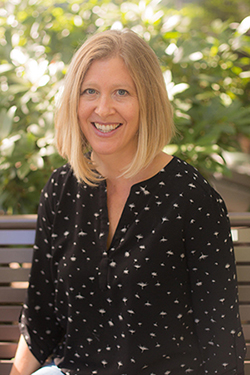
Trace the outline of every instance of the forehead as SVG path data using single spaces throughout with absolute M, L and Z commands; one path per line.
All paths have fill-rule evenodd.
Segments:
M 118 56 L 110 58 L 102 59 L 93 61 L 86 73 L 83 81 L 83 85 L 89 82 L 95 82 L 100 84 L 103 83 L 126 83 L 135 86 L 129 70 L 126 65 L 122 58 Z

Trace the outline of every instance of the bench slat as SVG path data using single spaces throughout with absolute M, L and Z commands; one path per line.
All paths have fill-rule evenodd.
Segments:
M 239 300 L 242 302 L 246 303 L 250 303 L 250 286 L 248 285 L 239 285 L 238 289 L 239 291 Z
M 8 360 L 0 360 L 0 374 L 3 375 L 9 375 L 12 365 L 12 361 Z
M 250 265 L 238 265 L 237 268 L 237 276 L 238 282 L 249 282 L 250 274 Z
M 0 248 L 0 263 L 2 264 L 6 264 L 14 262 L 21 263 L 31 263 L 32 261 L 33 248 Z
M 23 268 L 13 269 L 6 267 L 0 267 L 0 283 L 9 283 L 17 281 L 27 281 L 29 276 L 30 270 L 30 268 Z
M 238 227 L 242 226 L 249 227 L 249 220 L 250 222 L 249 212 L 230 212 L 229 215 L 230 222 L 232 227 Z
M 0 325 L 0 340 L 3 341 L 18 341 L 20 334 L 19 327 L 16 323 L 16 325 L 12 325 L 8 324 L 10 325 Z
M 248 343 L 246 344 L 247 352 L 246 350 L 246 355 L 245 359 L 248 360 L 250 360 L 250 344 Z
M 21 306 L 1 306 L 0 304 L 0 322 L 14 322 L 18 321 L 21 309 Z
M 1 228 L 0 233 L 0 243 L 3 245 L 30 245 L 34 244 L 35 236 L 35 231 L 33 230 L 8 230 L 6 229 L 2 230 Z
M 26 294 L 27 290 L 26 288 L 14 289 L 10 287 L 0 287 L 0 299 L 1 303 L 23 303 L 23 302 L 25 299 Z
M 15 355 L 15 354 L 17 347 L 17 343 L 11 343 L 1 342 L 0 345 L 0 358 L 5 359 L 12 359 Z M 2 375 L 1 371 L 0 374 Z
M 244 333 L 245 340 L 249 342 L 250 340 L 250 325 L 244 324 L 242 324 L 243 333 Z
M 236 263 L 237 262 L 239 262 L 250 263 L 250 251 L 249 247 L 245 246 L 234 246 L 235 254 Z M 250 276 L 249 277 L 250 279 Z
M 37 215 L 33 214 L 31 214 L 26 215 L 0 215 L 0 228 L 3 229 L 3 228 L 8 229 L 35 229 L 36 227 Z
M 250 324 L 250 305 L 240 305 L 239 310 L 240 308 L 240 313 L 241 319 L 242 321 L 247 322 Z
M 236 240 L 236 245 L 239 242 L 243 243 L 248 244 L 250 243 L 250 228 L 238 228 L 237 231 L 238 236 L 238 240 Z

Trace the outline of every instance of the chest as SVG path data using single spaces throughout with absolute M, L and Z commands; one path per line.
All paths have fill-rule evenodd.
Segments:
M 107 196 L 107 206 L 109 222 L 109 226 L 107 244 L 107 248 L 109 248 L 112 242 L 112 240 L 116 231 L 116 229 L 120 220 L 129 195 L 129 190 L 125 190 L 120 192 L 116 192 L 108 191 Z
M 105 236 L 93 227 L 87 234 L 83 235 L 76 230 L 70 234 L 59 244 L 59 239 L 55 239 L 55 252 L 54 256 L 55 272 L 57 283 L 56 298 L 61 309 L 65 310 L 64 316 L 69 305 L 76 306 L 71 301 L 77 301 L 79 311 L 87 311 L 90 305 L 98 305 L 102 299 L 103 293 L 108 293 L 111 299 L 116 298 L 122 300 L 125 294 L 131 296 L 145 295 L 145 302 L 149 294 L 153 294 L 171 292 L 170 287 L 176 279 L 181 280 L 180 285 L 187 285 L 187 268 L 184 245 L 181 237 L 174 235 L 171 224 L 160 219 L 154 220 L 149 211 L 136 212 L 132 203 L 128 210 L 130 215 L 122 215 L 110 248 L 107 252 Z M 96 225 L 102 221 L 102 213 L 96 222 Z M 163 300 L 162 296 L 157 296 L 158 299 Z M 105 227 L 108 228 L 108 222 Z
M 135 276 L 140 274 L 139 269 L 147 273 L 156 272 L 159 267 L 166 276 L 166 267 L 175 270 L 174 266 L 180 259 L 180 252 L 183 252 L 183 244 L 181 236 L 176 236 L 176 232 L 181 234 L 183 222 L 175 217 L 178 213 L 172 207 L 166 196 L 157 196 L 149 194 L 147 189 L 144 191 L 140 189 L 135 191 L 128 197 L 124 196 L 114 200 L 107 201 L 106 190 L 103 191 L 103 197 L 99 194 L 79 199 L 75 204 L 75 212 L 71 215 L 66 213 L 69 208 L 65 203 L 60 209 L 55 222 L 52 247 L 53 251 L 54 277 L 69 284 L 68 287 L 74 287 L 80 282 L 79 289 L 98 282 L 101 272 L 105 273 L 105 278 L 115 283 L 135 271 Z M 106 257 L 107 262 L 101 262 Z M 133 277 L 128 279 L 133 283 Z M 107 248 L 107 243 L 112 244 Z

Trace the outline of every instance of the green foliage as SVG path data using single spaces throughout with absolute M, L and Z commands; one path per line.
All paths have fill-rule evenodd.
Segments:
M 227 173 L 222 151 L 240 151 L 239 136 L 250 136 L 250 110 L 249 106 L 250 92 L 250 37 L 249 32 L 250 18 L 240 19 L 231 17 L 230 21 L 217 19 L 211 21 L 211 1 L 209 6 L 210 18 L 206 14 L 205 4 L 185 2 L 176 10 L 174 1 L 154 0 L 130 1 L 88 0 L 6 0 L 0 2 L 0 177 L 0 209 L 12 213 L 32 213 L 36 212 L 41 190 L 53 169 L 65 162 L 57 155 L 53 142 L 54 129 L 53 122 L 55 99 L 73 53 L 88 36 L 111 27 L 115 28 L 130 27 L 147 40 L 159 58 L 175 113 L 175 121 L 179 133 L 168 148 L 197 167 L 203 173 L 219 171 Z
M 206 12 L 206 20 L 212 21 L 215 17 L 225 21 L 227 20 L 236 21 L 240 22 L 245 16 L 250 14 L 250 5 L 249 1 L 233 0 L 223 0 L 225 1 L 217 0 L 202 0 L 202 5 Z M 200 3 L 200 0 L 193 0 L 198 4 Z

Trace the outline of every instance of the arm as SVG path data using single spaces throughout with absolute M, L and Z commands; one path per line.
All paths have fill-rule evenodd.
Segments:
M 204 363 L 204 370 L 209 374 L 244 374 L 243 361 L 245 353 L 244 342 L 239 316 L 236 273 L 234 255 L 227 212 L 223 200 L 212 190 L 210 195 L 196 201 L 188 213 L 189 217 L 186 226 L 186 244 L 192 294 L 192 298 L 196 331 L 199 341 Z
M 21 334 L 15 358 L 14 363 L 11 370 L 10 375 L 30 375 L 35 371 L 41 366 L 40 364 L 30 351 L 23 336 Z
M 55 313 L 54 298 L 55 293 L 54 278 L 52 274 L 53 260 L 51 245 L 52 226 L 54 209 L 53 192 L 53 184 L 49 181 L 43 190 L 41 197 L 38 211 L 37 226 L 32 265 L 29 281 L 29 287 L 27 293 L 26 301 L 23 306 L 19 321 L 20 330 L 31 352 L 41 365 L 46 361 L 62 338 L 62 330 Z

